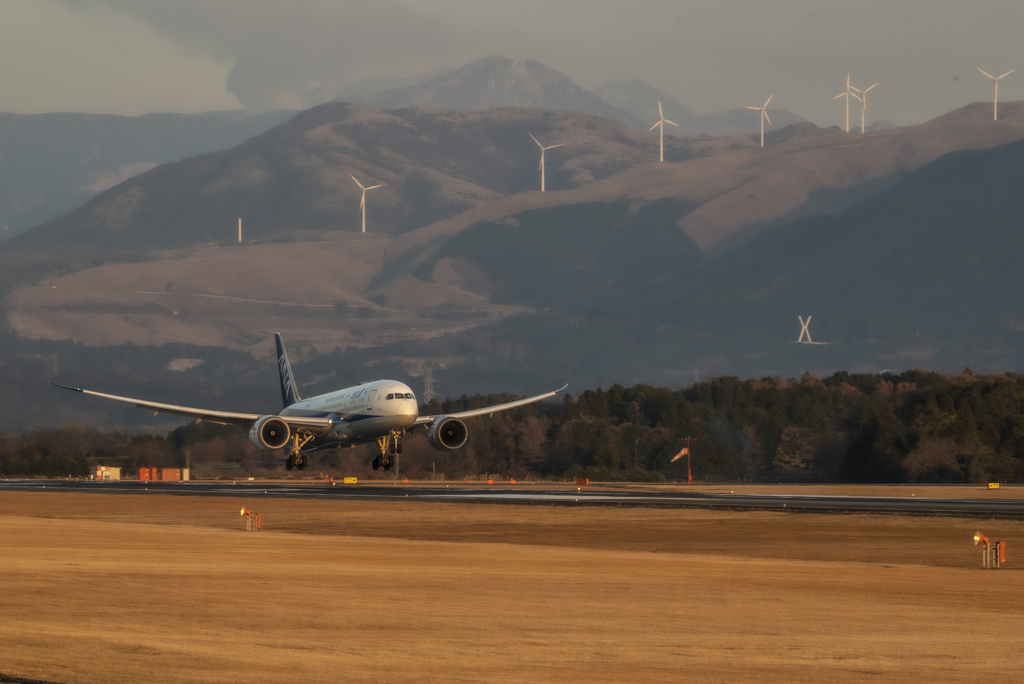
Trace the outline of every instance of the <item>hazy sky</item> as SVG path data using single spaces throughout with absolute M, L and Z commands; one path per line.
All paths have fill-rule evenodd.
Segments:
M 1022 0 L 863 0 L 856 2 L 741 0 L 640 0 L 609 2 L 594 0 L 2 0 L 0 10 L 0 112 L 78 111 L 138 114 L 155 111 L 191 112 L 246 107 L 255 110 L 306 107 L 363 80 L 432 74 L 492 54 L 539 60 L 588 88 L 607 80 L 643 79 L 701 114 L 761 102 L 774 92 L 773 104 L 827 125 L 841 123 L 843 105 L 830 99 L 842 90 L 847 69 L 853 71 L 853 84 L 863 88 L 878 80 L 868 117 L 906 124 L 920 122 L 973 101 L 991 99 L 992 86 L 975 68 L 999 73 L 1022 67 L 1000 83 L 1000 100 L 1024 99 L 1024 51 L 1020 47 L 1024 8 Z

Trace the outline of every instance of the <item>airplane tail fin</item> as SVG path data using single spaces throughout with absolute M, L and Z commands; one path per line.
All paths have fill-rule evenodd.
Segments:
M 291 366 L 280 333 L 275 333 L 275 338 L 283 404 L 285 408 L 302 400 L 298 392 Z

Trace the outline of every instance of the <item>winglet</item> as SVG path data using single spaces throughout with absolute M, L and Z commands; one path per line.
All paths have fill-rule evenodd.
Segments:
M 61 388 L 82 393 L 85 390 L 78 388 L 63 385 L 50 381 L 49 380 L 49 384 Z
M 302 400 L 299 395 L 285 347 L 280 333 L 275 333 L 275 338 L 281 387 L 283 405 L 286 408 Z

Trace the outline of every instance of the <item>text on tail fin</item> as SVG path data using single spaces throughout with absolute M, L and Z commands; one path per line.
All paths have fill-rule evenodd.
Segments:
M 275 333 L 275 339 L 277 350 L 277 355 L 281 386 L 282 400 L 285 408 L 302 400 L 298 392 L 289 360 L 280 333 Z

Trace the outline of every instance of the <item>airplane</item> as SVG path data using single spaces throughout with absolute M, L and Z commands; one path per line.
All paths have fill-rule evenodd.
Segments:
M 547 399 L 566 389 L 568 384 L 557 390 L 507 403 L 443 415 L 419 416 L 415 396 L 406 384 L 391 380 L 379 380 L 304 399 L 300 396 L 281 335 L 275 334 L 283 410 L 276 414 L 256 414 L 225 412 L 160 403 L 113 395 L 52 383 L 56 386 L 81 393 L 131 404 L 157 413 L 166 413 L 219 424 L 250 425 L 249 440 L 260 450 L 275 451 L 288 448 L 286 470 L 304 469 L 308 463 L 306 453 L 326 449 L 351 447 L 376 441 L 381 453 L 371 461 L 373 469 L 390 470 L 393 465 L 392 455 L 402 452 L 402 441 L 407 431 L 427 427 L 427 441 L 437 450 L 446 451 L 458 449 L 466 443 L 469 434 L 464 419 L 501 412 Z

